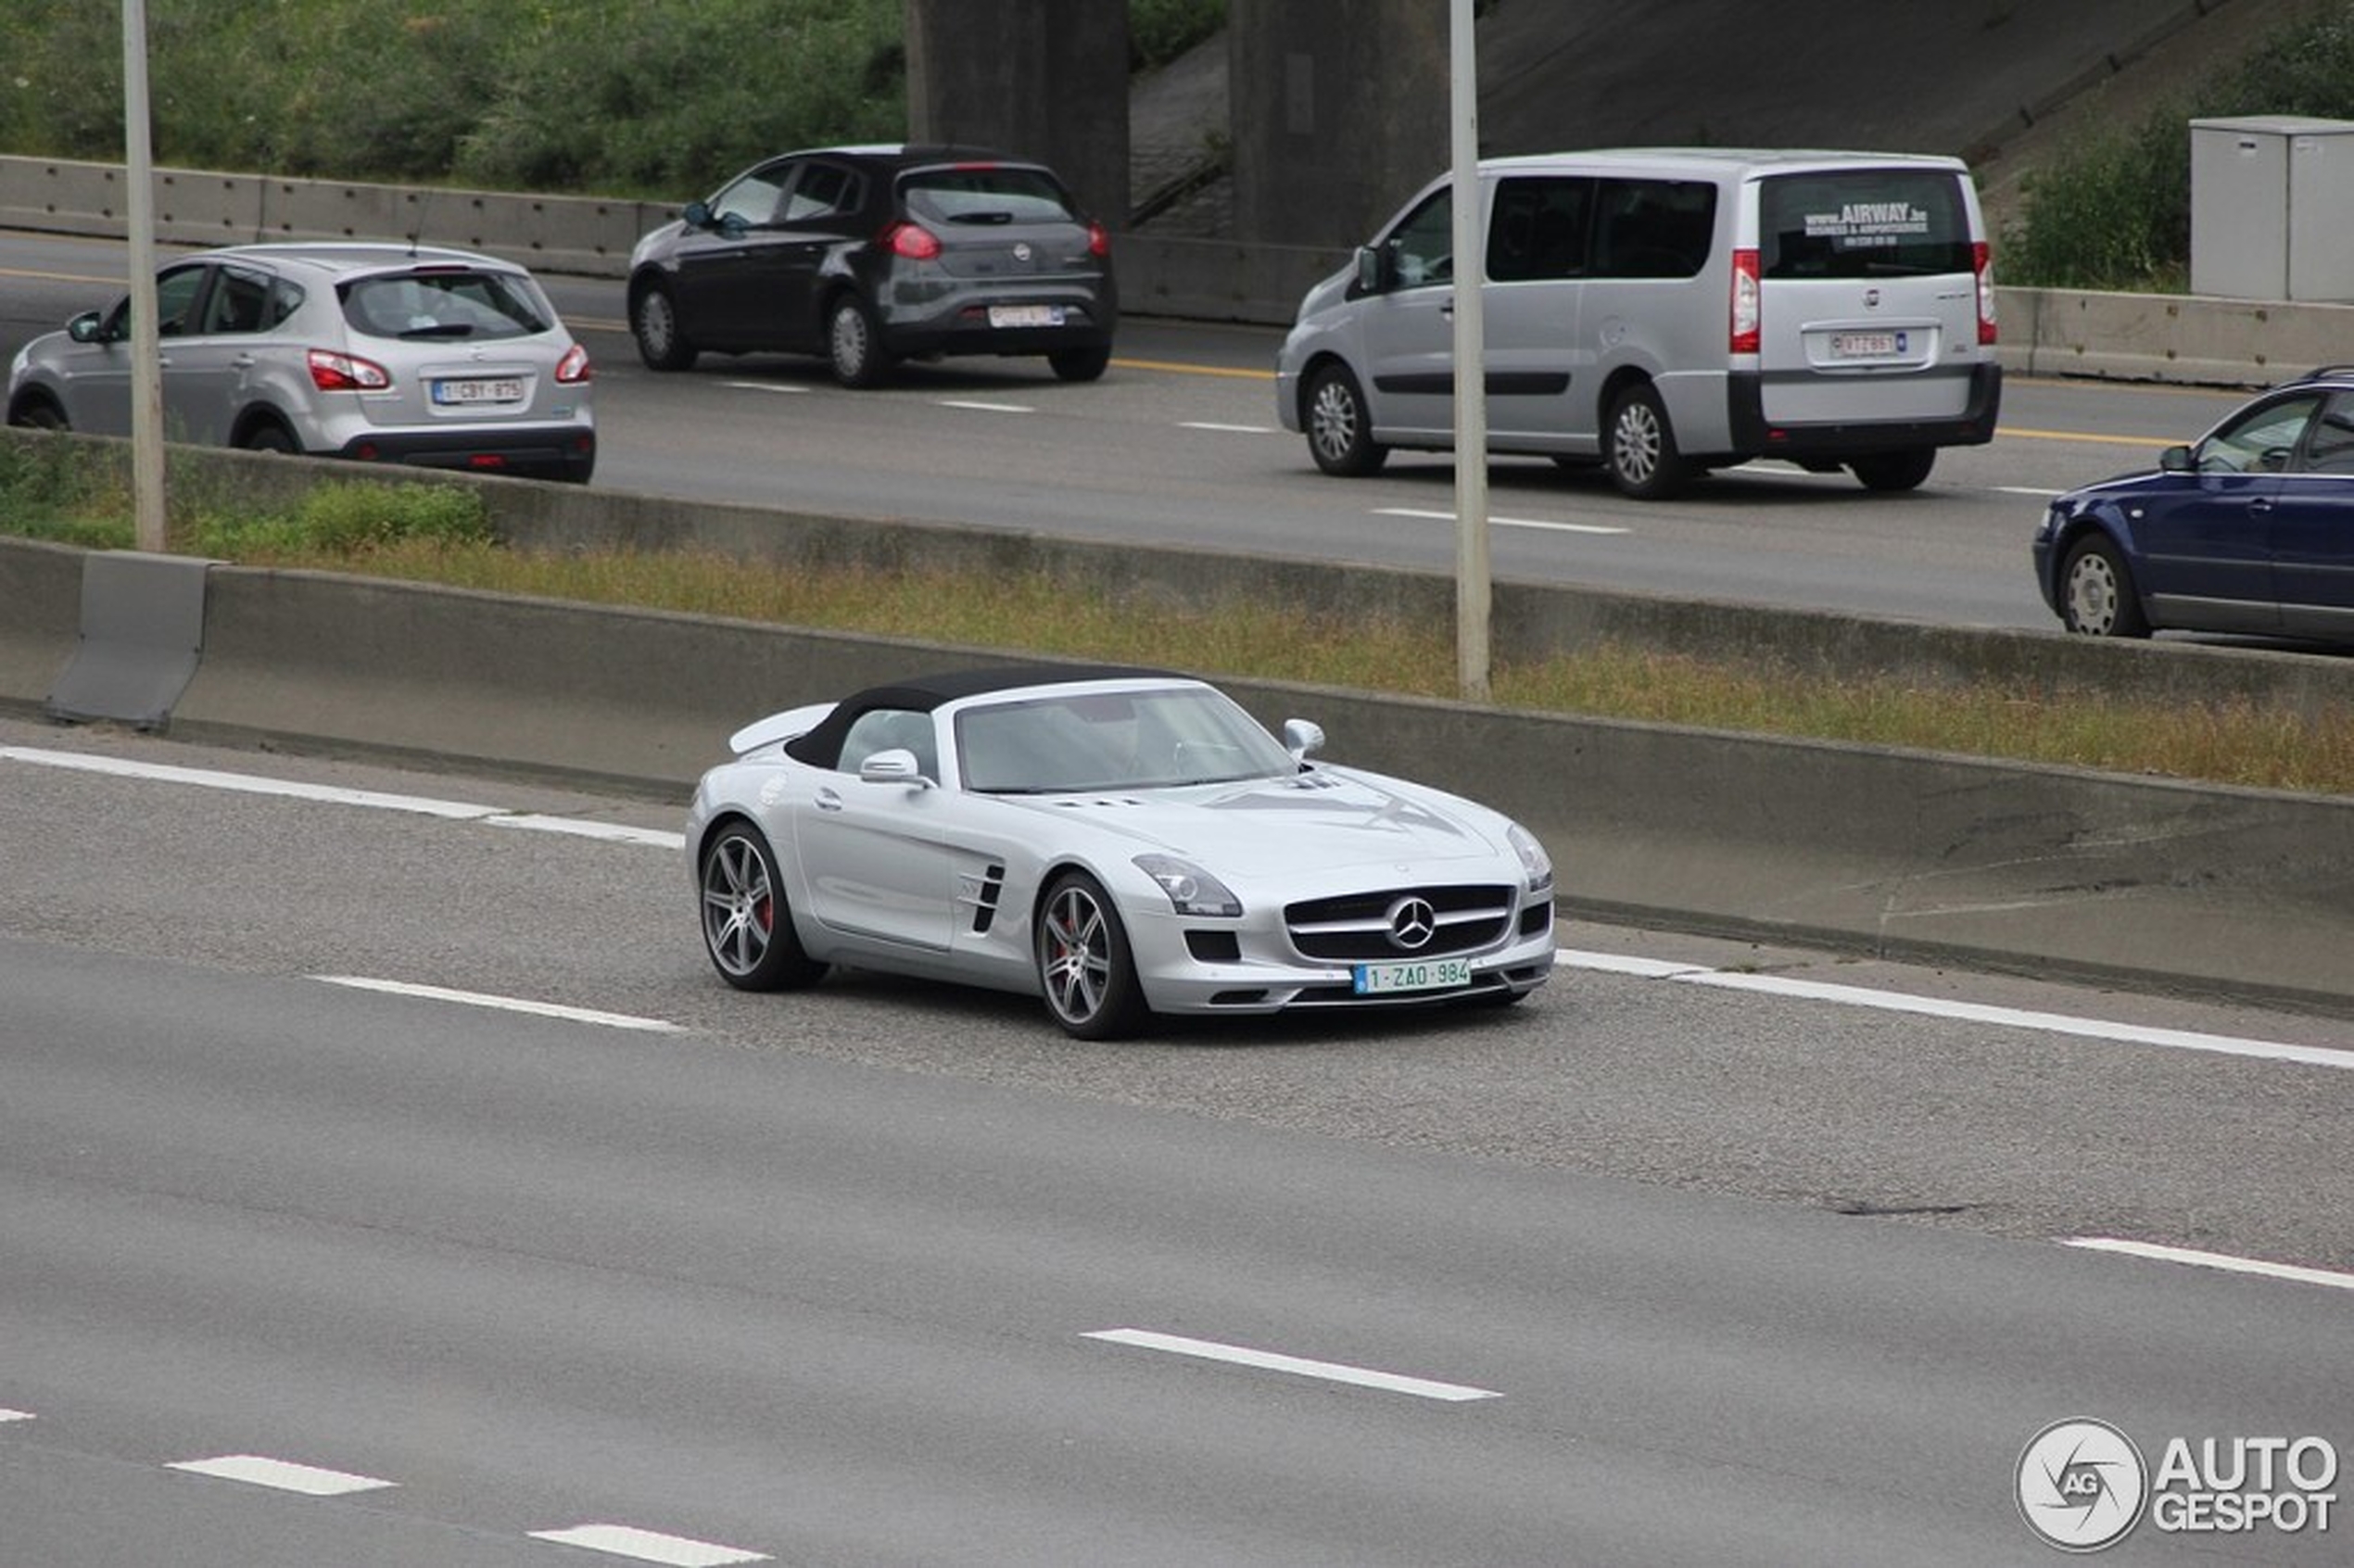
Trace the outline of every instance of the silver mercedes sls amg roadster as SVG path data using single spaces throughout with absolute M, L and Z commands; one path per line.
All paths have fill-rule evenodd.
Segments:
M 1323 740 L 1316 725 L 1291 719 L 1279 741 L 1214 686 L 1178 675 L 1133 669 L 1026 668 L 965 671 L 909 681 L 774 714 L 732 736 L 734 757 L 702 778 L 684 835 L 706 949 L 723 980 L 747 991 L 808 986 L 832 964 L 1040 994 L 1061 1029 L 1084 1040 L 1133 1034 L 1152 1014 L 1264 1014 L 1292 1008 L 1514 1002 L 1546 981 L 1554 959 L 1552 866 L 1536 838 L 1500 814 L 1436 789 L 1309 759 Z

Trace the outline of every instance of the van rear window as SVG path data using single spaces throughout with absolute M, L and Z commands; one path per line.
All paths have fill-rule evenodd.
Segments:
M 1839 171 L 1770 176 L 1762 182 L 1760 210 L 1761 269 L 1764 278 L 1778 280 L 1967 273 L 1973 272 L 1972 237 L 1957 173 L 1917 170 L 1851 170 Z

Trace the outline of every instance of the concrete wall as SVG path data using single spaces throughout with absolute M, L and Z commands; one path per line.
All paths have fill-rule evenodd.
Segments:
M 1229 96 L 1234 148 L 1234 232 L 1253 243 L 1347 247 L 1357 243 L 1414 189 L 1447 165 L 1450 126 L 1449 6 L 1432 0 L 1231 0 L 1227 32 Z
M 1567 909 L 1618 919 L 2045 973 L 2112 978 L 2354 1012 L 2354 803 L 1657 726 L 1544 714 L 1268 682 L 1226 683 L 1265 722 L 1312 716 L 1328 730 L 1331 758 L 1420 778 L 1479 797 L 1526 823 L 1553 851 Z M 335 576 L 214 565 L 208 577 L 203 660 L 168 727 L 186 739 L 434 761 L 598 781 L 680 798 L 733 729 L 757 714 L 921 670 L 1005 660 L 1000 652 Z M 0 589 L 53 630 L 72 588 L 53 550 L 0 538 Z M 29 665 L 8 639 L 0 639 L 0 680 L 23 680 Z M 0 705 L 24 709 L 37 698 L 0 687 Z
M 1086 209 L 1108 224 L 1119 222 L 1130 208 L 1129 40 L 1126 6 L 1095 0 L 905 0 L 909 134 L 911 141 L 980 144 L 1042 159 L 1056 168 Z

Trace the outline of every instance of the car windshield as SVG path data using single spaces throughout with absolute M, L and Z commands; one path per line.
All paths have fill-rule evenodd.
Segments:
M 964 167 L 919 171 L 905 176 L 900 186 L 908 215 L 920 221 L 979 226 L 1078 221 L 1059 186 L 1042 171 L 1021 168 Z
M 1287 774 L 1295 767 L 1285 748 L 1228 698 L 1207 688 L 1183 688 L 1044 696 L 973 708 L 957 714 L 955 728 L 964 787 L 985 793 L 1046 793 L 1109 789 L 1132 790 L 1242 780 Z
M 553 317 L 527 281 L 503 273 L 468 269 L 402 273 L 361 278 L 339 286 L 345 319 L 356 331 L 375 337 L 418 340 L 440 338 L 487 340 L 536 335 L 550 330 Z

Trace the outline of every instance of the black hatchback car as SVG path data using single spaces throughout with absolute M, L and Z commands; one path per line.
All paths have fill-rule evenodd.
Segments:
M 632 255 L 627 296 L 630 324 L 643 361 L 659 371 L 690 369 L 701 352 L 786 351 L 825 356 L 844 386 L 880 386 L 897 360 L 948 355 L 1043 355 L 1060 379 L 1090 382 L 1107 367 L 1118 313 L 1107 232 L 1080 209 L 1059 179 L 1045 166 L 984 148 L 893 145 L 840 146 L 791 153 L 753 166 L 639 241 Z

